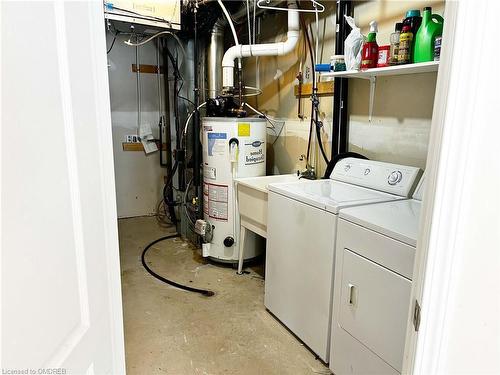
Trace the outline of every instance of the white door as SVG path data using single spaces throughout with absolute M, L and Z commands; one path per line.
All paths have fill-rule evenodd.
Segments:
M 487 47 L 485 36 L 498 33 L 496 20 L 500 10 L 500 2 L 496 0 L 477 1 L 446 1 L 445 22 L 440 66 L 438 76 L 426 172 L 426 181 L 413 279 L 412 308 L 408 323 L 403 374 L 500 374 L 500 221 L 498 197 L 500 190 L 499 141 L 500 137 L 498 88 L 500 84 L 500 74 L 491 74 L 492 62 L 500 61 L 500 49 Z M 469 64 L 469 56 L 478 56 L 472 69 Z M 481 30 L 477 35 L 470 30 Z M 414 312 L 420 309 L 420 313 L 415 317 Z
M 2 107 L 1 148 L 1 242 L 2 248 L 1 285 L 1 366 L 3 370 L 23 370 L 29 373 L 43 373 L 41 369 L 62 368 L 59 373 L 125 373 L 124 348 L 111 130 L 102 2 L 1 2 L 1 103 Z
M 340 304 L 339 325 L 352 336 L 358 340 L 399 372 L 401 371 L 405 341 L 406 325 L 411 288 L 411 281 L 372 261 L 356 254 L 348 249 L 336 249 L 343 252 L 343 264 L 336 268 L 342 270 L 341 285 L 341 296 L 340 301 L 334 301 Z

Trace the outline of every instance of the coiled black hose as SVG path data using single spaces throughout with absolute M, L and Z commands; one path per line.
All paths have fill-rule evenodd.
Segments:
M 198 293 L 208 297 L 214 296 L 212 295 L 216 294 L 212 291 L 203 289 L 200 289 L 177 283 L 177 282 L 170 280 L 154 272 L 147 264 L 145 260 L 145 256 L 148 250 L 154 245 L 162 241 L 169 239 L 180 237 L 180 235 L 176 233 L 177 234 L 168 235 L 160 238 L 152 242 L 146 246 L 142 253 L 141 257 L 141 261 L 143 266 L 149 274 L 150 273 L 153 277 L 159 280 L 174 287 L 191 292 Z

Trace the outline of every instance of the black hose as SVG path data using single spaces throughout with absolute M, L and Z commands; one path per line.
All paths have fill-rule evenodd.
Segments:
M 369 159 L 365 156 L 361 154 L 354 152 L 344 152 L 346 153 L 341 153 L 334 156 L 328 164 L 324 174 L 323 179 L 328 179 L 333 171 L 334 168 L 337 163 L 341 160 L 348 157 L 356 158 L 365 160 Z
M 311 43 L 309 37 L 309 33 L 303 17 L 301 13 L 300 16 L 300 23 L 304 33 L 306 39 L 306 43 L 308 47 L 312 67 L 312 71 L 313 85 L 315 81 L 315 79 L 314 60 Z M 307 150 L 306 157 L 306 162 L 309 163 L 310 150 L 311 146 L 311 141 L 313 124 L 312 120 L 313 108 L 311 111 L 311 119 L 309 131 Z
M 317 139 L 321 153 L 324 159 L 326 164 L 328 165 L 328 164 L 330 160 L 329 160 L 325 151 L 324 148 L 321 138 L 320 126 L 318 126 L 317 120 L 317 118 L 315 122 Z M 317 110 L 316 113 L 317 115 Z
M 316 127 L 316 136 L 322 156 L 324 159 L 326 164 L 328 165 L 329 161 L 322 142 L 320 128 L 318 119 L 318 115 L 317 88 L 316 76 L 315 67 L 315 63 L 313 55 L 312 44 L 309 35 L 308 27 L 306 25 L 304 19 L 301 14 L 300 19 L 301 27 L 303 28 L 307 46 L 308 47 L 311 64 L 312 75 L 313 89 L 313 96 L 311 106 L 311 116 L 309 134 L 306 158 L 307 164 L 309 162 L 311 143 L 312 131 L 313 127 Z M 312 30 L 311 32 L 311 39 L 312 37 Z
M 177 219 L 174 207 L 175 207 L 176 203 L 173 199 L 173 177 L 176 172 L 178 164 L 176 160 L 173 166 L 167 177 L 167 180 L 164 185 L 163 190 L 163 199 L 165 203 L 165 208 L 168 209 L 168 216 L 170 217 L 170 221 L 175 225 L 177 223 Z
M 157 279 L 165 283 L 180 289 L 192 292 L 201 294 L 208 297 L 212 296 L 215 294 L 213 291 L 191 287 L 189 286 L 183 285 L 159 275 L 152 270 L 147 264 L 145 260 L 145 256 L 147 252 L 151 247 L 159 242 L 169 239 L 180 237 L 178 233 L 162 237 L 152 242 L 146 246 L 142 253 L 141 257 L 141 261 L 143 266 L 146 270 L 150 274 Z
M 118 33 L 116 33 L 113 38 L 112 42 L 108 50 L 107 49 L 107 54 L 109 54 L 113 48 L 114 45 L 117 37 Z

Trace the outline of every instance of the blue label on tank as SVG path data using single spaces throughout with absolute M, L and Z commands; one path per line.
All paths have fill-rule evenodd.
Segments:
M 227 138 L 227 134 L 225 133 L 220 133 L 210 132 L 212 133 L 208 133 L 208 139 L 225 139 Z
M 225 152 L 225 148 L 222 146 L 226 143 L 224 141 L 227 137 L 227 133 L 221 133 L 211 132 L 207 134 L 208 136 L 208 155 L 210 156 L 214 156 L 214 146 L 216 150 L 219 150 L 215 153 L 221 154 Z

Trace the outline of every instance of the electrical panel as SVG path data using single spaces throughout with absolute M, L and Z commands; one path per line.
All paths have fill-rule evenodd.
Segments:
M 132 24 L 138 26 L 142 26 L 142 32 L 148 32 L 148 29 L 153 29 L 152 31 L 161 29 L 180 30 L 181 26 L 181 0 L 147 1 L 118 0 L 112 1 L 104 2 L 104 8 L 105 18 L 127 24 Z

